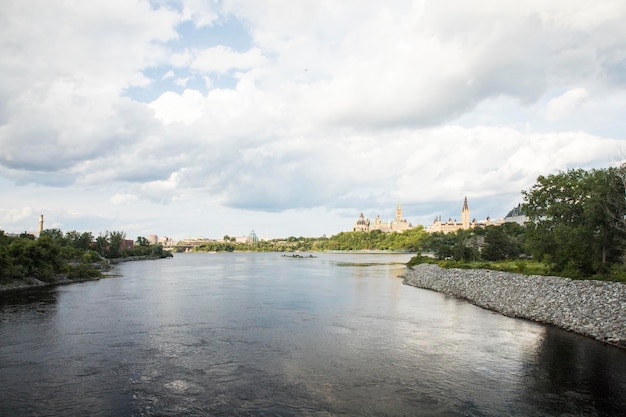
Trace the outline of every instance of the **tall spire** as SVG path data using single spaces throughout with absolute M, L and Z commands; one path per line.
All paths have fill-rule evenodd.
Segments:
M 464 202 L 461 214 L 462 227 L 466 230 L 470 228 L 470 212 L 467 200 L 467 197 L 465 196 Z

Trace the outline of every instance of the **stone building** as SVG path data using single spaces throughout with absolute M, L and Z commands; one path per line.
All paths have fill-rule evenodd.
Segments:
M 435 218 L 432 225 L 429 225 L 425 230 L 430 233 L 434 233 L 438 232 L 445 233 L 455 232 L 459 230 L 467 230 L 479 227 L 485 227 L 493 225 L 498 226 L 504 223 L 503 219 L 492 221 L 489 216 L 485 220 L 479 221 L 475 219 L 470 221 L 470 211 L 467 199 L 465 196 L 461 214 L 461 221 L 459 222 L 455 219 L 449 218 L 446 222 L 442 221 L 441 216 Z
M 523 226 L 530 219 L 525 214 L 520 203 L 518 206 L 513 208 L 505 217 L 504 221 L 507 223 L 511 223 L 514 222 L 519 224 Z
M 370 221 L 363 216 L 365 215 L 361 212 L 359 217 L 356 222 L 353 228 L 353 231 L 366 232 L 370 231 Z
M 367 232 L 375 230 L 379 230 L 386 233 L 395 232 L 402 232 L 411 229 L 413 226 L 403 217 L 401 204 L 398 204 L 396 210 L 396 215 L 394 220 L 381 220 L 380 215 L 377 216 L 372 224 L 369 219 L 364 217 L 363 213 L 361 213 L 354 226 L 352 231 L 360 231 Z

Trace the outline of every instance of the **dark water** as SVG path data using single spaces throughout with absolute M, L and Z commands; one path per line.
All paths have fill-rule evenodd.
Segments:
M 29 292 L 0 300 L 0 416 L 180 416 L 229 415 L 239 416 L 300 415 L 566 416 L 626 416 L 626 352 L 583 337 L 527 321 L 507 318 L 439 294 L 403 285 L 396 276 L 402 272 L 406 255 L 354 255 L 322 254 L 316 259 L 289 259 L 276 254 L 181 254 L 170 260 L 125 263 L 118 268 L 123 277 Z

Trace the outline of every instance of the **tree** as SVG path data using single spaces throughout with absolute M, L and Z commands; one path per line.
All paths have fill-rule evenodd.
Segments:
M 83 232 L 80 236 L 80 237 L 76 242 L 77 247 L 84 250 L 88 250 L 92 248 L 93 243 L 94 239 L 92 233 L 90 232 Z
M 107 257 L 108 253 L 109 244 L 108 239 L 108 231 L 107 233 L 103 235 L 102 232 L 95 240 L 95 247 L 97 252 L 103 257 Z
M 40 237 L 45 236 L 47 236 L 51 238 L 51 239 L 60 243 L 63 243 L 64 236 L 62 231 L 60 229 L 54 228 L 52 229 L 46 229 L 41 232 Z
M 108 252 L 109 258 L 118 258 L 122 256 L 122 246 L 126 236 L 124 232 L 118 231 L 112 232 L 107 232 L 108 236 L 109 250 Z
M 485 231 L 484 242 L 481 253 L 484 260 L 492 261 L 503 260 L 513 257 L 517 255 L 516 246 L 515 244 L 506 232 L 508 231 L 502 226 L 488 226 Z
M 624 188 L 614 170 L 608 169 L 586 171 L 579 169 L 538 177 L 537 182 L 529 191 L 523 191 L 524 201 L 524 209 L 530 221 L 527 225 L 526 245 L 536 259 L 550 259 L 556 271 L 562 271 L 566 275 L 578 274 L 587 275 L 606 271 L 609 264 L 619 262 L 623 247 L 624 229 L 619 227 L 619 219 L 623 219 L 626 214 L 626 205 L 624 201 Z
M 146 238 L 142 236 L 138 236 L 136 240 L 136 244 L 139 246 L 148 246 L 149 244 L 149 240 Z

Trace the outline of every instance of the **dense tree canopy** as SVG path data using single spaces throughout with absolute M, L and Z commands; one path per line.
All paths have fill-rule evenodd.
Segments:
M 105 258 L 136 256 L 163 257 L 170 254 L 164 252 L 161 245 L 139 245 L 134 248 L 125 248 L 124 244 L 125 232 L 107 232 L 94 239 L 92 234 L 88 232 L 80 233 L 73 230 L 64 234 L 60 229 L 47 229 L 42 231 L 38 238 L 29 234 L 23 234 L 19 236 L 9 236 L 0 230 L 0 282 L 4 282 L 34 278 L 47 282 L 54 282 L 60 277 L 66 277 L 72 279 L 96 277 L 100 275 L 100 269 L 106 266 Z
M 568 276 L 602 274 L 608 272 L 611 265 L 621 263 L 624 249 L 624 236 L 623 220 L 626 213 L 626 203 L 624 197 L 624 187 L 615 168 L 587 171 L 580 169 L 539 177 L 536 184 L 529 190 L 523 192 L 525 202 L 524 209 L 530 220 L 527 226 L 526 245 L 533 256 L 553 265 L 556 272 L 563 272 Z
M 0 231 L 0 281 L 20 280 L 32 277 L 45 282 L 54 282 L 60 274 L 72 278 L 98 276 L 99 272 L 97 268 L 92 267 L 91 264 L 101 259 L 96 253 L 70 247 L 70 241 L 64 238 L 63 233 L 57 229 L 43 230 L 40 237 L 36 239 L 32 235 L 15 237 L 5 235 L 3 231 Z

